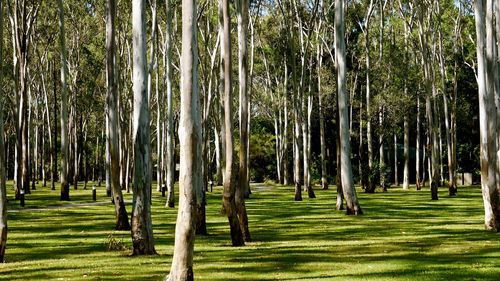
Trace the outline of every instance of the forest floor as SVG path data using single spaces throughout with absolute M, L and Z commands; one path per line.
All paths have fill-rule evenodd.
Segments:
M 335 211 L 335 187 L 328 190 L 315 190 L 317 198 L 294 203 L 293 187 L 258 184 L 247 204 L 252 242 L 241 248 L 231 248 L 227 219 L 220 215 L 221 187 L 215 187 L 213 193 L 207 193 L 207 216 L 209 236 L 196 238 L 194 270 L 196 280 L 463 280 L 498 280 L 500 273 L 500 234 L 484 231 L 481 191 L 479 187 L 460 188 L 457 197 L 448 197 L 446 188 L 440 189 L 440 201 L 431 201 L 429 191 L 404 191 L 400 188 L 394 188 L 385 193 L 366 194 L 359 190 L 360 203 L 365 213 L 358 217 L 348 216 L 342 211 Z M 114 231 L 114 208 L 105 194 L 104 187 L 98 188 L 98 204 L 92 203 L 91 190 L 70 190 L 71 202 L 58 202 L 59 192 L 38 186 L 36 191 L 26 197 L 26 211 L 9 212 L 9 232 L 5 264 L 0 264 L 0 280 L 162 280 L 169 270 L 172 256 L 176 210 L 164 208 L 165 199 L 155 190 L 153 201 L 153 224 L 157 256 L 130 256 L 131 241 L 129 232 Z M 9 209 L 19 209 L 19 202 L 14 199 L 9 185 Z M 107 251 L 110 245 L 120 250 Z M 129 203 L 132 197 L 128 193 L 125 198 Z M 127 208 L 130 214 L 131 204 L 127 203 Z

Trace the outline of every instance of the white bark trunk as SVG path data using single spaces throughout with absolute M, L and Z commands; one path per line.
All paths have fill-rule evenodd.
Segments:
M 182 0 L 182 47 L 181 70 L 181 113 L 179 130 L 180 146 L 179 207 L 176 226 L 174 253 L 170 274 L 166 279 L 174 281 L 194 280 L 193 264 L 197 195 L 202 192 L 203 184 L 201 161 L 202 137 L 200 107 L 200 98 L 198 92 L 198 61 L 196 33 L 196 0 Z
M 134 98 L 133 123 L 133 137 L 135 157 L 134 165 L 133 204 L 131 224 L 132 230 L 133 254 L 154 254 L 155 252 L 151 216 L 151 182 L 150 127 L 149 104 L 148 100 L 147 85 L 146 37 L 145 26 L 146 19 L 145 14 L 144 0 L 133 0 L 132 5 L 132 24 L 133 46 L 133 88 Z
M 65 37 L 64 16 L 64 9 L 62 0 L 58 0 L 60 34 L 59 41 L 60 45 L 61 57 L 61 123 L 61 191 L 61 200 L 69 200 L 68 167 L 69 150 L 68 149 L 68 117 L 67 104 L 68 100 L 67 93 L 67 79 L 68 71 L 66 55 Z
M 347 207 L 347 214 L 354 215 L 358 215 L 363 214 L 359 204 L 354 186 L 351 161 L 350 156 L 350 143 L 348 115 L 348 102 L 346 86 L 346 61 L 344 31 L 344 0 L 335 0 L 335 10 L 337 11 L 335 14 L 335 37 L 336 57 L 338 70 L 337 85 L 339 112 L 341 159 L 341 179 L 343 191 Z
M 480 149 L 481 181 L 483 198 L 485 213 L 485 227 L 489 230 L 500 231 L 500 218 L 498 204 L 498 191 L 496 185 L 496 147 L 496 112 L 493 107 L 494 103 L 494 85 L 492 69 L 494 60 L 493 15 L 493 4 L 492 0 L 487 0 L 485 6 L 485 0 L 477 0 L 475 3 L 475 20 L 477 40 L 478 82 L 479 93 L 480 125 Z
M 173 105 L 172 80 L 173 77 L 172 60 L 172 14 L 173 6 L 171 1 L 167 0 L 166 11 L 166 25 L 165 44 L 165 65 L 167 105 L 166 143 L 166 186 L 168 193 L 166 205 L 171 208 L 173 208 L 175 204 L 175 197 L 174 188 L 175 178 L 174 180 L 175 172 L 174 143 Z
M 4 148 L 4 133 L 3 108 L 6 103 L 4 99 L 3 87 L 0 87 L 0 263 L 4 263 L 5 248 L 6 248 L 8 228 L 7 225 L 7 207 L 6 184 L 6 176 Z M 0 38 L 2 38 L 0 41 L 0 57 L 3 57 L 3 1 L 0 1 Z M 0 85 L 3 85 L 3 59 L 0 62 Z

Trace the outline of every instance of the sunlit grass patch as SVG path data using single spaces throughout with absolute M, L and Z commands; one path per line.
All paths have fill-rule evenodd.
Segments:
M 365 212 L 363 216 L 353 217 L 334 210 L 336 190 L 315 190 L 317 198 L 297 202 L 293 200 L 293 187 L 276 186 L 253 193 L 247 203 L 252 239 L 245 247 L 231 248 L 227 218 L 220 215 L 221 187 L 215 187 L 213 193 L 208 193 L 207 217 L 209 236 L 197 237 L 195 248 L 195 277 L 199 280 L 455 280 L 496 280 L 500 274 L 500 240 L 498 234 L 484 231 L 481 192 L 477 187 L 461 188 L 457 197 L 448 197 L 446 189 L 440 190 L 440 201 L 431 201 L 429 191 L 406 191 L 391 188 L 387 193 L 366 194 L 358 190 L 361 205 Z M 37 190 L 27 196 L 26 207 L 34 210 L 10 212 L 8 246 L 6 256 L 7 263 L 0 265 L 0 280 L 161 280 L 169 269 L 173 247 L 176 210 L 164 208 L 165 199 L 154 190 L 152 213 L 157 256 L 129 256 L 131 247 L 130 232 L 114 231 L 114 209 L 102 186 L 98 191 L 98 205 L 92 203 L 91 190 L 70 190 L 71 202 L 59 202 L 59 191 L 37 186 Z M 20 209 L 9 185 L 9 209 Z M 120 247 L 112 252 L 108 250 L 111 236 Z M 59 207 L 68 204 L 90 204 L 85 206 Z M 125 194 L 126 201 L 130 203 L 131 195 Z M 126 204 L 130 214 L 131 203 Z

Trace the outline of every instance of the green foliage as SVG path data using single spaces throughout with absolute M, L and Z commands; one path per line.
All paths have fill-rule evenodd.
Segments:
M 366 165 L 365 168 L 365 172 L 363 172 L 363 175 L 368 174 L 368 176 L 372 183 L 376 185 L 381 185 L 381 181 L 385 182 L 384 183 L 384 186 L 380 186 L 385 189 L 390 187 L 391 181 L 390 177 L 391 175 L 391 166 L 386 164 L 382 164 L 378 161 L 374 161 L 372 164 L 372 169 L 367 174 L 368 170 Z
M 276 164 L 275 141 L 275 135 L 265 132 L 250 134 L 250 177 L 252 181 L 258 182 L 262 182 L 268 179 L 276 179 Z

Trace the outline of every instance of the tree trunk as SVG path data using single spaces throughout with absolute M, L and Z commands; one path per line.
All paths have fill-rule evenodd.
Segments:
M 5 148 L 4 139 L 4 125 L 3 114 L 5 102 L 4 97 L 3 89 L 4 88 L 0 87 L 0 263 L 4 262 L 5 251 L 6 247 L 8 230 L 7 223 L 7 201 L 6 190 L 5 157 L 4 152 L 5 154 L 4 146 Z M 0 41 L 0 57 L 3 57 L 3 21 L 4 21 L 3 14 L 3 1 L 0 1 L 0 38 L 2 38 Z M 0 60 L 0 85 L 3 85 L 3 60 Z
M 421 158 L 420 154 L 421 146 L 420 141 L 421 143 L 420 114 L 420 98 L 417 93 L 417 113 L 416 124 L 417 128 L 416 137 L 416 190 L 421 190 L 422 185 L 421 174 L 421 164 L 420 162 Z
M 403 181 L 403 189 L 408 190 L 409 188 L 409 156 L 410 152 L 409 137 L 409 128 L 408 117 L 405 116 L 404 119 L 404 160 Z
M 238 219 L 235 198 L 235 175 L 233 172 L 234 167 L 233 158 L 234 149 L 233 144 L 233 133 L 232 110 L 233 103 L 232 96 L 232 74 L 231 51 L 230 21 L 229 0 L 222 0 L 224 30 L 223 34 L 224 56 L 224 91 L 225 125 L 226 157 L 224 182 L 223 203 L 224 212 L 228 217 L 230 227 L 232 243 L 233 246 L 244 246 L 244 238 L 240 224 Z
M 155 254 L 152 224 L 151 217 L 151 168 L 149 116 L 149 111 L 147 87 L 147 74 L 145 17 L 144 0 L 133 0 L 132 5 L 133 60 L 133 81 L 134 103 L 133 126 L 133 136 L 135 156 L 134 166 L 133 205 L 131 223 L 131 230 L 134 255 L 149 254 Z
M 224 25 L 223 4 L 222 0 L 218 0 L 218 20 L 219 34 L 221 43 L 220 54 L 219 77 L 219 97 L 220 107 L 219 105 L 220 113 L 220 127 L 221 161 L 221 170 L 222 177 L 217 179 L 217 185 L 223 185 L 226 173 L 225 171 L 226 159 L 226 142 L 225 135 L 226 137 L 225 116 L 224 100 L 225 86 L 225 71 L 224 64 L 226 49 L 225 51 L 226 46 L 223 42 L 224 38 Z
M 367 171 L 365 171 L 368 175 L 368 185 L 365 191 L 367 192 L 371 192 L 375 189 L 375 185 L 372 180 L 370 174 L 373 167 L 373 146 L 371 116 L 371 84 L 370 75 L 371 65 L 370 56 L 369 27 L 370 19 L 373 9 L 373 1 L 370 1 L 370 4 L 365 21 L 365 30 L 364 34 L 365 40 L 364 44 L 366 60 L 366 116 L 367 134 L 368 162 L 368 167 Z
M 165 279 L 171 281 L 183 281 L 194 280 L 193 265 L 194 246 L 195 236 L 196 207 L 197 193 L 202 193 L 203 183 L 201 162 L 202 138 L 200 108 L 200 98 L 198 92 L 198 75 L 197 71 L 198 63 L 196 28 L 196 0 L 182 0 L 182 47 L 181 70 L 182 79 L 181 92 L 181 117 L 179 129 L 180 145 L 179 207 L 176 226 L 174 252 L 170 274 Z
M 493 15 L 493 0 L 486 0 L 486 7 L 484 7 L 485 0 L 479 0 L 475 2 L 475 20 L 477 40 L 477 47 L 479 102 L 480 117 L 480 153 L 481 175 L 481 182 L 484 206 L 485 210 L 485 227 L 487 230 L 500 231 L 500 218 L 499 197 L 498 190 L 496 186 L 496 148 L 496 114 L 494 98 L 494 76 L 493 72 L 494 56 Z
M 173 104 L 172 81 L 173 72 L 172 69 L 172 26 L 172 12 L 173 6 L 170 0 L 167 1 L 166 10 L 167 22 L 165 40 L 165 64 L 166 86 L 167 102 L 166 147 L 166 187 L 168 191 L 166 206 L 170 208 L 173 208 L 175 204 L 175 195 L 174 191 L 175 177 L 174 139 L 173 114 Z
M 338 96 L 339 116 L 341 159 L 341 178 L 344 197 L 346 201 L 346 209 L 348 215 L 360 215 L 363 213 L 358 201 L 354 186 L 351 161 L 350 156 L 350 141 L 348 115 L 348 100 L 346 86 L 346 59 L 345 50 L 344 27 L 344 0 L 335 0 L 335 10 L 337 11 L 335 15 L 335 40 L 337 64 L 337 88 Z
M 398 135 L 394 134 L 394 182 L 396 186 L 399 186 L 398 167 L 398 151 L 397 140 L 397 136 Z
M 64 16 L 64 9 L 62 0 L 58 0 L 60 35 L 61 68 L 61 181 L 61 200 L 69 200 L 68 166 L 69 151 L 68 146 L 68 140 L 67 138 L 69 134 L 68 125 L 68 117 L 67 104 L 68 100 L 67 93 L 67 77 L 68 71 L 66 55 L 65 37 Z
M 57 83 L 55 65 L 53 69 L 54 93 L 54 109 L 53 107 L 54 115 L 54 139 L 52 149 L 52 164 L 53 164 L 52 168 L 51 189 L 51 190 L 55 190 L 55 184 L 57 180 L 58 174 L 58 170 L 57 166 L 58 158 L 57 153 L 58 155 L 57 135 L 58 137 L 57 131 L 58 133 L 57 122 L 58 118 L 57 117 Z
M 283 137 L 282 141 L 283 147 L 282 153 L 283 179 L 283 183 L 285 186 L 289 185 L 289 172 L 288 149 L 288 121 L 289 116 L 288 111 L 288 70 L 286 58 L 285 54 L 284 65 L 284 93 L 283 91 L 284 97 L 284 118 Z
M 107 96 L 108 112 L 107 116 L 110 127 L 108 132 L 109 136 L 108 137 L 110 144 L 111 168 L 111 185 L 115 207 L 116 222 L 115 229 L 118 230 L 130 230 L 130 226 L 120 184 L 120 164 L 119 149 L 118 145 L 119 141 L 118 130 L 119 122 L 117 85 L 116 86 L 115 71 L 117 66 L 115 63 L 115 28 L 116 6 L 115 0 L 107 0 L 107 4 L 106 9 L 107 13 L 106 18 L 106 45 L 107 91 Z
M 336 201 L 336 210 L 344 210 L 344 204 L 343 206 L 344 199 L 344 195 L 342 186 L 341 169 L 342 168 L 341 163 L 342 162 L 341 157 L 340 131 L 339 114 L 339 110 L 338 101 L 336 104 L 336 130 L 337 128 L 336 137 L 336 177 L 337 192 Z
M 239 61 L 239 118 L 240 141 L 239 158 L 239 183 L 235 193 L 235 200 L 240 227 L 246 242 L 250 242 L 251 240 L 248 224 L 248 220 L 245 202 L 245 194 L 249 188 L 247 179 L 248 175 L 247 174 L 249 162 L 247 155 L 249 132 L 247 131 L 248 127 L 249 108 L 248 107 L 248 53 L 247 42 L 248 20 L 249 16 L 248 12 L 249 8 L 249 4 L 248 0 L 237 0 L 238 37 Z
M 311 75 L 310 75 L 308 91 L 307 98 L 305 96 L 302 100 L 303 120 L 303 138 L 304 147 L 303 145 L 304 171 L 304 189 L 307 193 L 309 198 L 316 198 L 316 197 L 311 184 L 311 169 L 310 167 L 311 163 L 310 159 L 311 153 L 310 145 L 311 137 L 310 132 L 311 124 L 312 102 L 312 58 L 311 58 L 309 66 L 310 71 Z
M 321 149 L 320 147 L 321 175 L 321 185 L 323 190 L 328 189 L 328 175 L 326 163 L 326 145 L 325 132 L 324 117 L 322 99 L 321 69 L 322 67 L 323 48 L 321 43 L 318 43 L 317 57 L 318 69 L 317 67 L 318 99 L 318 106 L 320 129 L 320 143 Z

